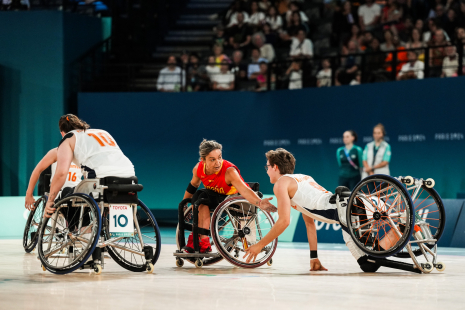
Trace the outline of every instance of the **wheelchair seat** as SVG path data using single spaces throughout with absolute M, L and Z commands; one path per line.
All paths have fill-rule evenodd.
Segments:
M 138 184 L 138 179 L 134 176 L 125 178 L 117 177 L 111 177 L 100 178 L 100 184 L 109 187 L 104 190 L 104 202 L 111 203 L 137 203 L 138 201 L 137 192 L 143 191 L 143 185 Z
M 343 186 L 339 186 L 335 189 L 335 193 L 330 197 L 329 203 L 332 204 L 336 204 L 336 199 L 338 194 L 341 202 L 346 198 L 350 197 L 351 193 L 351 192 L 347 187 Z

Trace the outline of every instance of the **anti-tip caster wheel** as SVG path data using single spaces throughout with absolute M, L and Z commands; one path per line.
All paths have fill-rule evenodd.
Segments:
M 424 181 L 425 186 L 428 188 L 432 188 L 435 186 L 435 182 L 434 179 L 430 178 L 428 178 L 428 179 Z
M 102 268 L 100 264 L 95 264 L 93 268 L 95 275 L 100 275 L 102 271 Z
M 267 260 L 267 265 L 270 266 L 272 266 L 273 262 L 273 261 L 271 258 L 268 262 Z
M 184 262 L 183 260 L 178 258 L 177 260 L 176 258 L 176 266 L 179 267 L 183 267 L 184 263 Z
M 195 262 L 195 267 L 198 268 L 202 268 L 203 266 L 203 261 L 201 259 L 197 259 Z
M 442 272 L 446 269 L 446 265 L 444 263 L 440 262 L 439 261 L 436 265 L 435 263 L 436 270 L 440 272 Z
M 412 185 L 414 184 L 414 180 L 413 177 L 409 176 L 407 176 L 402 179 L 402 180 L 404 184 L 408 185 Z
M 147 272 L 147 273 L 152 274 L 154 270 L 154 265 L 152 263 L 148 263 L 146 268 Z
M 422 264 L 422 267 L 425 273 L 430 273 L 433 269 L 433 264 L 432 264 L 429 262 Z
M 42 264 L 41 266 L 42 270 L 45 271 L 46 271 L 46 269 Z

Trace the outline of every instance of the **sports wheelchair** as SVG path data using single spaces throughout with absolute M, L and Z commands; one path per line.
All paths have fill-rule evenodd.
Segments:
M 66 274 L 79 269 L 93 269 L 96 274 L 100 274 L 104 266 L 104 252 L 108 251 L 111 258 L 125 269 L 135 272 L 145 272 L 152 273 L 160 254 L 161 244 L 159 228 L 154 216 L 144 203 L 138 199 L 137 193 L 144 189 L 135 177 L 126 178 L 110 177 L 97 179 L 85 179 L 77 185 L 73 193 L 60 199 L 55 204 L 56 211 L 51 218 L 43 218 L 38 237 L 38 256 L 42 264 L 42 268 L 56 274 Z
M 209 204 L 205 198 L 201 198 L 193 205 L 190 198 L 182 200 L 178 207 L 178 214 L 179 220 L 176 233 L 177 251 L 173 254 L 176 258 L 176 265 L 181 268 L 186 260 L 199 268 L 215 264 L 224 259 L 236 266 L 246 268 L 255 268 L 265 264 L 272 266 L 272 257 L 276 250 L 278 240 L 276 239 L 262 249 L 255 262 L 246 263 L 243 257 L 247 248 L 257 243 L 264 237 L 274 224 L 274 220 L 270 214 L 251 204 L 243 197 L 237 194 L 230 196 L 217 206 L 212 213 L 210 226 L 209 230 L 198 227 L 198 207 L 202 204 Z M 200 253 L 199 234 L 212 236 L 212 247 L 217 249 L 217 253 Z M 194 253 L 185 253 L 180 250 L 185 246 L 186 235 L 191 231 L 193 232 Z M 259 183 L 247 183 L 259 196 L 264 197 L 259 191 Z
M 439 195 L 433 188 L 435 184 L 434 179 L 416 179 L 410 176 L 394 178 L 386 175 L 373 175 L 364 179 L 356 186 L 352 192 L 336 192 L 336 202 L 341 223 L 347 227 L 356 245 L 369 256 L 368 261 L 382 266 L 420 273 L 429 273 L 435 268 L 439 271 L 445 271 L 445 264 L 437 261 L 437 244 L 444 230 L 445 220 L 445 212 L 443 203 Z M 401 258 L 411 258 L 414 264 L 385 259 L 390 256 Z

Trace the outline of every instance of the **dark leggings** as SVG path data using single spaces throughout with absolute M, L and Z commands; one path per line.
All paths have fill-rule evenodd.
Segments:
M 361 176 L 359 174 L 359 176 L 347 178 L 348 177 L 339 177 L 339 186 L 345 186 L 351 190 L 352 191 L 355 187 L 361 180 Z

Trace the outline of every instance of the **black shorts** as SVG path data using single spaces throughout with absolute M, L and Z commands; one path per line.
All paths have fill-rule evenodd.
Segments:
M 204 189 L 197 190 L 193 196 L 191 201 L 192 201 L 193 206 L 197 201 L 199 204 L 203 204 L 208 205 L 210 210 L 213 210 L 222 202 L 229 196 L 227 195 L 223 195 L 211 190 L 203 188 Z M 202 202 L 199 202 L 200 198 L 201 199 L 206 199 Z

